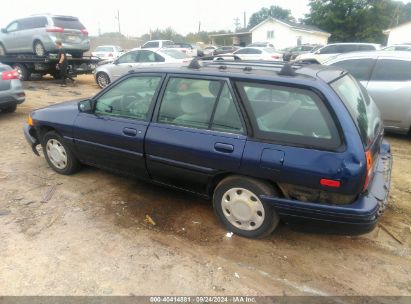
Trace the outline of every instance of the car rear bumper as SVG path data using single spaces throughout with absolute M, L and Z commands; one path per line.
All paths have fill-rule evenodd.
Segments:
M 392 164 L 392 158 L 389 144 L 383 142 L 377 168 L 373 180 L 366 193 L 361 195 L 356 201 L 348 205 L 333 205 L 299 201 L 281 198 L 262 196 L 263 201 L 274 206 L 283 221 L 297 226 L 303 223 L 305 228 L 309 227 L 309 230 L 326 229 L 321 232 L 341 233 L 348 234 L 359 234 L 371 231 L 376 225 L 379 218 L 387 206 L 390 187 Z M 314 225 L 307 225 L 308 222 Z
M 36 146 L 40 144 L 36 134 L 36 130 L 31 126 L 27 124 L 25 124 L 23 128 L 25 137 L 27 141 L 31 147 L 34 153 L 38 156 L 39 156 L 39 154 L 36 148 Z

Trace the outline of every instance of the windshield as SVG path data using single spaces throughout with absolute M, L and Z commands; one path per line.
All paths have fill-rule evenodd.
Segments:
M 175 59 L 182 59 L 189 58 L 189 56 L 184 53 L 183 52 L 171 49 L 166 49 L 164 50 L 160 50 L 162 51 L 158 53 L 162 53 L 171 57 Z
M 332 87 L 339 96 L 349 111 L 358 129 L 365 148 L 369 147 L 378 133 L 382 125 L 379 111 L 373 100 L 368 94 L 365 88 L 350 75 L 348 74 L 341 78 L 331 84 Z
M 113 47 L 97 47 L 96 50 L 96 52 L 112 52 L 114 50 Z

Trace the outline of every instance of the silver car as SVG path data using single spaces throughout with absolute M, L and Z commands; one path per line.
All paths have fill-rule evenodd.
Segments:
M 56 53 L 57 49 L 55 43 L 58 40 L 62 42 L 63 48 L 75 58 L 81 58 L 84 52 L 90 50 L 90 42 L 87 31 L 82 23 L 76 17 L 55 15 L 38 15 L 16 20 L 12 22 L 5 28 L 1 29 L 0 38 L 0 56 L 9 54 L 32 53 L 38 56 L 43 56 L 49 53 Z
M 144 49 L 135 49 L 128 52 L 111 62 L 101 64 L 96 68 L 95 75 L 96 82 L 102 89 L 106 86 L 131 70 L 139 68 L 145 68 L 161 66 L 181 66 L 188 65 L 192 59 L 191 57 L 177 50 L 165 48 L 155 51 Z
M 0 111 L 3 112 L 10 113 L 16 111 L 17 105 L 23 103 L 25 100 L 25 94 L 20 81 L 18 72 L 14 70 L 10 67 L 6 65 L 0 63 Z
M 348 71 L 362 83 L 379 108 L 384 122 L 385 128 L 388 130 L 400 133 L 407 133 L 411 131 L 411 55 L 409 52 L 393 51 L 390 52 L 384 51 L 365 52 L 352 53 L 340 55 L 325 62 L 324 65 L 333 65 L 344 68 Z

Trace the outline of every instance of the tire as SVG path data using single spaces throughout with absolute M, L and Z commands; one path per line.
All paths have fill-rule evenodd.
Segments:
M 96 76 L 96 82 L 99 86 L 99 87 L 103 89 L 111 83 L 109 76 L 104 72 L 98 72 Z
M 13 113 L 15 112 L 17 108 L 17 104 L 13 104 L 15 105 L 12 105 L 2 109 L 1 111 L 4 113 Z
M 42 43 L 42 42 L 37 40 L 37 41 L 34 42 L 33 47 L 33 51 L 36 56 L 42 57 L 46 55 L 46 51 Z
M 42 146 L 45 157 L 50 167 L 55 171 L 60 174 L 66 175 L 70 175 L 76 172 L 80 169 L 80 163 L 75 156 L 68 145 L 64 141 L 64 140 L 56 131 L 51 131 L 46 133 L 42 139 Z
M 271 234 L 280 222 L 280 218 L 272 206 L 263 202 L 259 197 L 260 195 L 278 196 L 277 191 L 269 184 L 256 179 L 240 176 L 230 176 L 221 181 L 214 190 L 213 201 L 214 210 L 217 216 L 227 229 L 241 236 L 249 238 L 262 238 Z
M 4 48 L 3 44 L 0 43 L 0 56 L 4 56 L 8 54 L 7 53 L 5 47 Z
M 16 64 L 12 67 L 19 73 L 19 76 L 20 80 L 25 81 L 30 80 L 31 73 L 29 71 L 26 67 L 25 65 L 21 64 Z

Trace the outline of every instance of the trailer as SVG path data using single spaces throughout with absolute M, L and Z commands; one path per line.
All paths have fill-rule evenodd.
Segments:
M 60 74 L 56 67 L 58 60 L 57 55 L 51 54 L 46 56 L 24 55 L 12 55 L 0 56 L 0 62 L 9 65 L 19 72 L 21 80 L 30 80 L 32 74 L 37 74 L 42 76 L 49 74 L 56 79 L 60 78 Z M 69 55 L 67 56 L 68 64 L 68 75 L 74 77 L 80 74 L 91 74 L 94 70 L 101 59 L 90 56 L 84 56 L 81 58 L 73 58 Z

